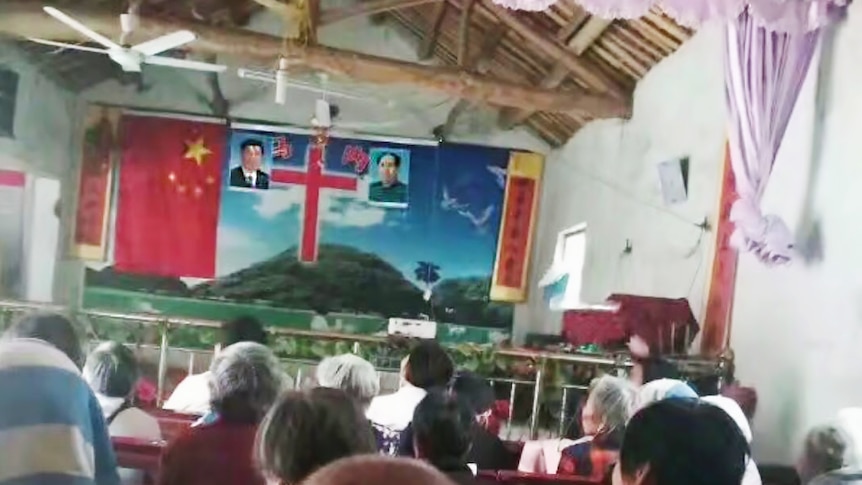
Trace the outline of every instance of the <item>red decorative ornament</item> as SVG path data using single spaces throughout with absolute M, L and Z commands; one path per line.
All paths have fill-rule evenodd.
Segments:
M 329 135 L 329 131 L 328 127 L 315 127 L 313 137 L 312 135 L 312 140 L 314 144 L 320 146 L 324 146 L 328 143 Z

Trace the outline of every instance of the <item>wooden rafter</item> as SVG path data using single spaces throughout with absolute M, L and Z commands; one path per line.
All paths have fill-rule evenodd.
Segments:
M 506 29 L 500 25 L 495 25 L 486 36 L 479 50 L 476 55 L 465 62 L 464 68 L 478 73 L 482 75 L 486 74 L 489 69 L 489 62 L 498 46 L 505 35 Z M 461 99 L 453 107 L 448 114 L 446 121 L 442 128 L 441 132 L 444 138 L 451 134 L 458 119 L 463 113 L 469 109 L 474 107 L 476 103 Z
M 441 25 L 445 16 L 448 4 L 445 0 L 435 5 L 432 16 L 432 20 L 425 37 L 423 38 L 418 50 L 418 59 L 423 60 L 431 58 L 434 53 Z
M 536 30 L 523 22 L 515 15 L 505 8 L 495 4 L 490 0 L 482 0 L 483 5 L 487 8 L 505 25 L 528 41 L 555 58 L 592 92 L 607 94 L 625 100 L 631 96 L 617 88 L 616 84 L 598 71 L 595 67 L 590 65 L 554 38 Z
M 442 2 L 444 0 L 370 0 L 346 7 L 325 10 L 321 12 L 321 25 L 326 25 L 357 16 L 369 15 L 369 16 L 382 13 L 393 10 L 420 6 L 425 4 Z
M 318 29 L 321 24 L 321 17 L 320 0 L 307 0 L 309 9 L 308 16 L 308 30 L 306 34 L 308 41 L 313 44 L 317 44 L 318 34 Z
M 567 43 L 568 47 L 575 55 L 580 56 L 595 42 L 610 25 L 612 21 L 592 16 Z M 510 129 L 522 123 L 534 114 L 537 110 L 529 110 L 509 108 L 501 110 L 500 119 L 500 126 L 506 129 Z M 545 89 L 557 89 L 571 72 L 563 62 L 557 62 L 542 82 L 541 87 Z
M 285 44 L 279 37 L 233 28 L 218 28 L 195 22 L 154 18 L 142 15 L 133 40 L 150 39 L 179 30 L 192 30 L 198 35 L 198 40 L 189 45 L 190 51 L 202 54 L 216 54 L 235 59 L 242 59 L 244 63 L 271 66 L 282 56 L 294 64 L 350 78 L 356 81 L 378 84 L 406 84 L 464 99 L 501 106 L 539 109 L 543 111 L 588 114 L 594 117 L 611 117 L 623 115 L 629 111 L 628 104 L 614 97 L 598 94 L 581 94 L 538 89 L 472 74 L 463 70 L 439 66 L 428 66 L 317 45 Z M 20 37 L 38 37 L 57 40 L 80 41 L 78 34 L 60 23 L 51 21 L 42 11 L 39 2 L 13 2 L 5 1 L 0 19 L 0 31 Z M 120 35 L 119 23 L 113 11 L 67 6 L 66 12 L 100 33 L 116 38 Z
M 467 63 L 467 58 L 469 51 L 471 16 L 474 0 L 464 0 L 459 26 L 458 36 L 459 40 L 457 57 L 459 66 L 463 68 L 468 68 Z

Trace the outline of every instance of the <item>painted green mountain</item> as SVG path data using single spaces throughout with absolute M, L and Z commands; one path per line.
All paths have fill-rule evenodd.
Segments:
M 275 306 L 299 309 L 309 309 L 321 314 L 334 313 L 354 313 L 378 315 L 388 317 L 413 316 L 427 311 L 427 303 L 422 300 L 422 291 L 405 279 L 397 269 L 377 256 L 344 245 L 320 245 L 317 264 L 310 265 L 299 262 L 296 248 L 289 249 L 269 259 L 213 281 L 201 284 L 192 289 L 192 297 L 219 298 L 240 302 L 266 301 Z
M 211 317 L 186 308 L 181 302 L 199 300 L 210 305 L 229 303 L 246 308 L 296 310 L 321 315 L 334 314 L 379 317 L 382 322 L 373 326 L 381 331 L 387 317 L 417 318 L 426 315 L 442 323 L 509 330 L 512 323 L 512 305 L 488 301 L 490 279 L 481 277 L 442 279 L 436 282 L 430 304 L 423 299 L 423 289 L 406 279 L 400 271 L 376 255 L 343 245 L 324 244 L 320 246 L 318 261 L 314 266 L 298 262 L 296 247 L 289 249 L 271 258 L 215 280 L 189 288 L 180 279 L 121 273 L 109 268 L 98 271 L 88 269 L 86 283 L 92 304 L 103 308 L 117 296 L 100 295 L 99 288 L 150 295 L 151 306 L 164 313 L 203 318 Z M 216 319 L 226 318 L 226 314 L 219 314 Z M 242 311 L 231 306 L 231 311 Z M 445 276 L 445 267 L 439 271 Z

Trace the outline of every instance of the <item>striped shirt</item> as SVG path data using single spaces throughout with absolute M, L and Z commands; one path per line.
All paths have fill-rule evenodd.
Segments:
M 116 461 L 100 406 L 95 396 L 80 376 L 79 370 L 61 351 L 44 342 L 28 339 L 18 339 L 0 343 L 0 451 L 0 485 L 119 485 Z

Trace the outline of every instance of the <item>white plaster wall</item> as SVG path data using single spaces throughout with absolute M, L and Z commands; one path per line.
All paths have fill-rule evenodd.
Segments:
M 858 183 L 862 175 L 862 142 L 858 130 L 862 123 L 862 95 L 859 91 L 862 75 L 858 47 L 862 41 L 862 5 L 853 5 L 847 22 L 836 32 L 833 49 L 824 49 L 821 70 L 810 75 L 792 120 L 764 198 L 764 210 L 783 216 L 795 233 L 803 257 L 785 268 L 767 268 L 744 256 L 740 260 L 734 309 L 732 343 L 735 349 L 741 378 L 756 385 L 761 398 L 761 411 L 755 426 L 757 450 L 766 461 L 790 461 L 800 449 L 804 433 L 812 426 L 832 418 L 841 407 L 862 406 L 862 375 L 859 371 L 859 348 L 862 338 L 862 231 L 857 223 L 862 196 Z
M 857 48 L 862 42 L 862 5 L 852 5 L 848 21 L 837 30 L 831 56 L 825 53 L 821 70 L 809 76 L 791 122 L 764 199 L 764 210 L 782 216 L 796 234 L 800 255 L 796 262 L 783 268 L 769 268 L 742 254 L 736 284 L 731 345 L 736 355 L 738 379 L 758 390 L 760 405 L 754 428 L 754 451 L 761 463 L 793 463 L 808 428 L 829 420 L 843 407 L 862 406 L 862 373 L 858 372 L 862 324 L 862 232 L 857 221 L 862 203 L 862 139 L 858 132 L 862 122 L 862 69 Z M 689 221 L 715 216 L 725 131 L 725 116 L 721 69 L 721 32 L 714 25 L 699 32 L 689 43 L 650 72 L 635 92 L 636 110 L 632 121 L 624 124 L 612 121 L 595 122 L 581 131 L 560 152 L 554 152 L 546 174 L 533 275 L 535 281 L 552 259 L 557 231 L 583 221 L 589 223 L 587 262 L 583 280 L 587 298 L 597 300 L 614 291 L 669 296 L 689 296 L 698 319 L 703 317 L 705 284 L 710 272 L 714 234 L 709 234 L 694 257 L 682 257 L 697 239 L 697 232 L 664 212 L 654 165 L 660 160 L 685 155 L 692 157 L 689 202 L 669 209 Z M 559 331 L 560 315 L 545 310 L 536 292 L 527 304 L 519 307 L 517 329 L 522 334 L 527 330 Z M 626 237 L 633 241 L 633 255 L 620 257 Z
M 725 109 L 724 105 L 719 26 L 706 26 L 676 53 L 660 63 L 639 83 L 635 93 L 634 115 L 630 121 L 614 120 L 596 121 L 583 128 L 563 148 L 552 153 L 545 173 L 532 270 L 532 289 L 552 261 L 558 232 L 580 223 L 587 222 L 587 253 L 583 277 L 583 298 L 589 302 L 599 302 L 612 293 L 626 293 L 670 297 L 689 297 L 695 316 L 702 317 L 706 278 L 709 272 L 714 238 L 712 233 L 703 234 L 695 225 L 707 217 L 713 220 L 718 201 L 718 184 L 723 154 Z M 516 315 L 516 338 L 528 332 L 560 333 L 562 313 L 549 311 L 538 290 L 532 290 L 527 304 L 519 306 Z M 660 190 L 657 166 L 660 162 L 689 156 L 689 195 L 687 202 L 665 207 Z M 632 244 L 632 254 L 623 255 L 627 238 Z
M 444 123 L 448 112 L 457 100 L 438 94 L 423 92 L 404 85 L 378 86 L 357 84 L 346 80 L 332 78 L 328 84 L 335 91 L 340 89 L 369 98 L 368 102 L 335 97 L 329 99 L 342 109 L 334 129 L 341 131 L 430 139 L 433 127 Z M 133 107 L 200 114 L 210 114 L 204 100 L 209 98 L 210 92 L 202 74 L 174 69 L 145 67 L 145 82 L 152 86 L 146 93 L 137 93 L 133 87 L 124 87 L 114 81 L 103 83 L 85 91 L 83 95 L 86 100 Z M 297 90 L 290 90 L 288 104 L 284 106 L 274 104 L 274 85 L 238 78 L 235 68 L 244 65 L 241 59 L 224 58 L 219 60 L 232 68 L 220 76 L 220 84 L 227 99 L 231 101 L 231 117 L 307 127 L 310 121 L 318 94 Z M 365 18 L 355 18 L 325 27 L 320 32 L 321 44 L 416 63 L 417 46 L 413 39 L 389 24 L 373 25 Z M 450 140 L 530 150 L 545 153 L 549 151 L 548 145 L 524 129 L 502 132 L 496 129 L 495 118 L 483 112 L 466 113 Z M 265 13 L 253 18 L 250 29 L 280 36 L 281 21 Z M 311 80 L 298 76 L 300 80 Z
M 0 138 L 0 168 L 26 171 L 34 182 L 36 177 L 55 180 L 61 182 L 62 220 L 56 252 L 57 265 L 47 257 L 42 266 L 35 260 L 31 262 L 26 280 L 35 285 L 39 279 L 42 297 L 46 287 L 53 287 L 54 299 L 60 302 L 76 302 L 79 270 L 76 263 L 65 259 L 66 243 L 69 239 L 74 193 L 76 168 L 79 148 L 76 121 L 80 105 L 76 97 L 41 74 L 21 56 L 17 50 L 0 41 L 0 63 L 10 67 L 20 74 L 14 132 L 14 138 Z M 38 220 L 30 218 L 28 233 L 40 233 L 43 228 Z M 52 207 L 56 201 L 55 197 L 50 202 L 42 201 Z M 42 245 L 42 251 L 51 251 Z

